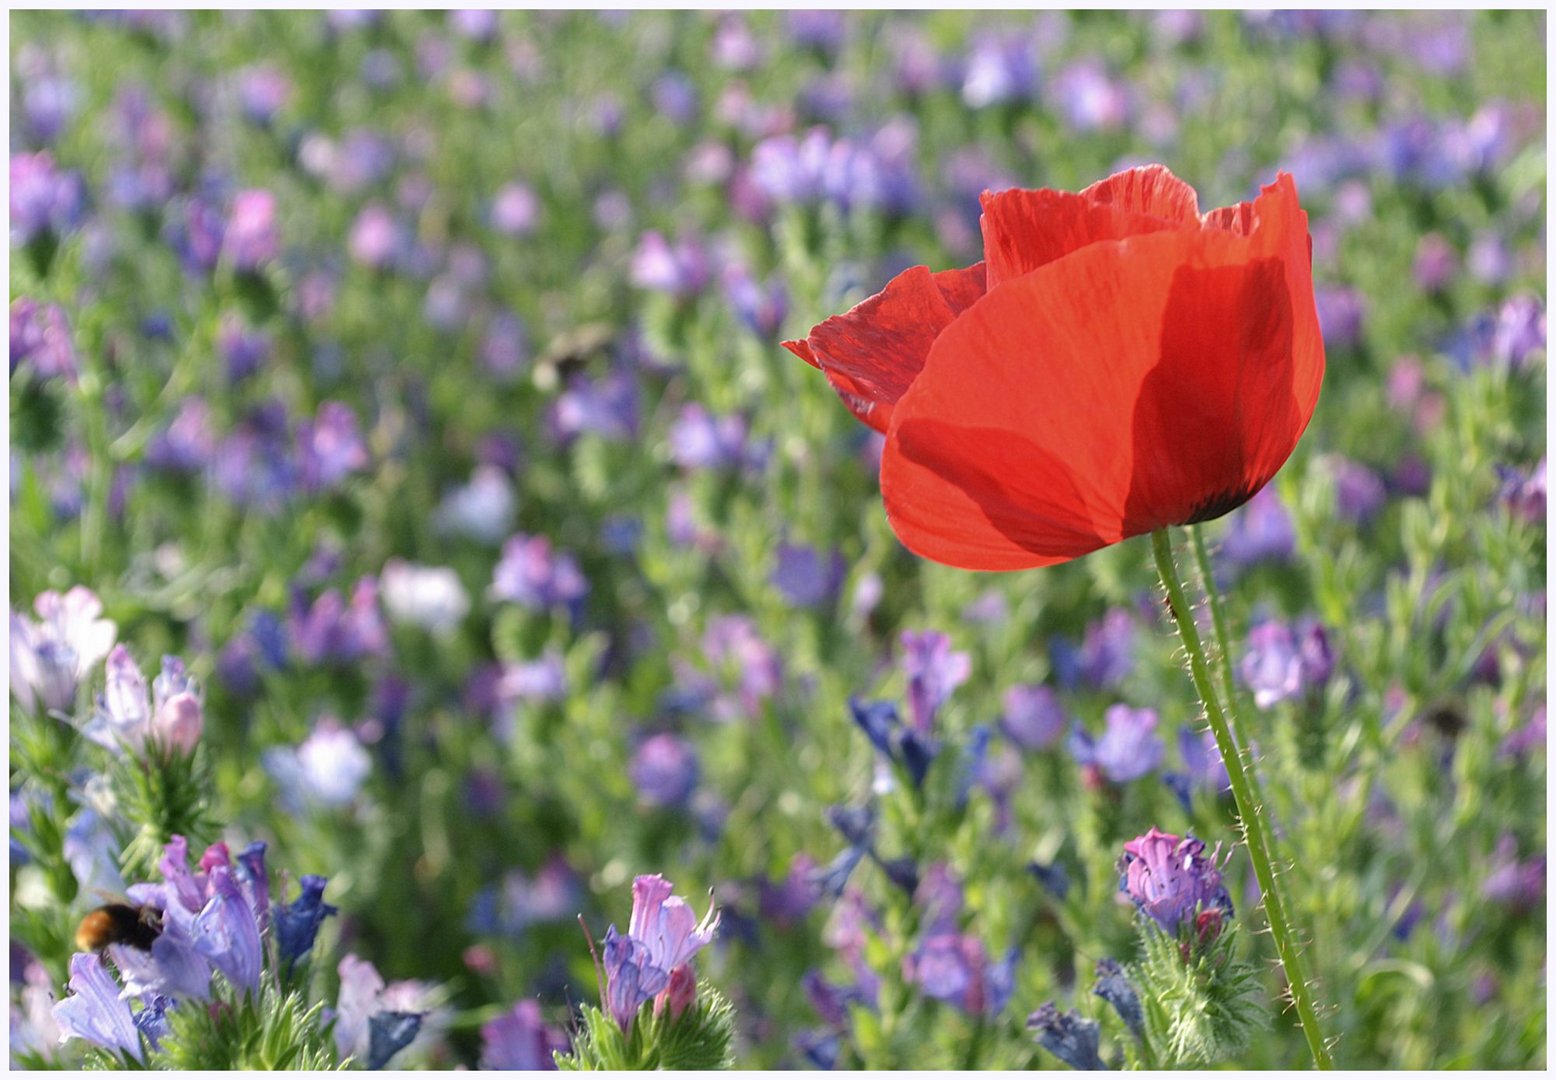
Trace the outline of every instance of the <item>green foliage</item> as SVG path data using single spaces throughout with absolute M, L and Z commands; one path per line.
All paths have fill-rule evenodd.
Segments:
M 629 1032 L 623 1032 L 612 1017 L 601 1008 L 586 1005 L 582 1010 L 581 1025 L 574 1036 L 572 1053 L 555 1057 L 559 1068 L 566 1071 L 675 1070 L 700 1071 L 728 1069 L 733 1066 L 732 1046 L 735 1013 L 727 1000 L 705 981 L 699 985 L 697 999 L 678 1019 L 670 1020 L 668 1010 L 657 1016 L 647 1004 L 641 1009 Z
M 1227 928 L 1210 944 L 1202 945 L 1168 935 L 1149 919 L 1140 920 L 1145 955 L 1129 972 L 1143 1006 L 1147 1037 L 1156 1060 L 1171 1068 L 1193 1068 L 1235 1061 L 1248 1047 L 1254 1037 L 1269 1026 L 1262 979 L 1257 967 L 1236 958 L 1236 928 Z
M 256 1001 L 246 998 L 237 1004 L 225 999 L 208 1006 L 193 1001 L 166 1013 L 171 1032 L 162 1039 L 158 1050 L 148 1055 L 148 1066 L 182 1070 L 293 1070 L 308 1071 L 336 1069 L 350 1062 L 339 1061 L 329 1024 L 322 1022 L 323 1001 L 310 1003 L 297 991 L 283 993 L 266 986 Z

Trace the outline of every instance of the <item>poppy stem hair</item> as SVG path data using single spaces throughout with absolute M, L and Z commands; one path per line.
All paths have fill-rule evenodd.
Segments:
M 1226 708 L 1221 702 L 1173 554 L 1167 530 L 1163 527 L 1150 533 L 1157 567 L 1174 615 L 1177 628 L 1190 661 L 1190 671 L 1227 770 L 1239 818 L 1262 897 L 1271 933 L 1303 1031 L 1318 1069 L 1333 1069 L 1332 1060 L 1319 1027 L 1313 992 L 1305 974 L 1296 936 L 1276 877 L 1264 815 L 1264 803 L 1255 774 L 1245 768 L 1243 758 L 1228 723 L 1227 709 L 1236 709 L 1228 684 Z M 1216 619 L 1218 634 L 1224 642 L 1224 621 Z M 1214 587 L 1206 574 L 1206 594 L 1214 597 Z M 1212 600 L 1213 620 L 1219 606 Z M 1202 561 L 1202 572 L 1209 567 Z

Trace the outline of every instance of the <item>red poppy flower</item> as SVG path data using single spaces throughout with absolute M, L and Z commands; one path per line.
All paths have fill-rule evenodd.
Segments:
M 1253 201 L 1200 215 L 1194 190 L 1158 164 L 1119 173 L 1076 194 L 1047 190 L 1013 190 L 982 196 L 985 262 L 936 274 L 920 266 L 897 275 L 884 290 L 785 346 L 820 369 L 858 419 L 887 435 L 880 479 L 888 518 L 904 545 L 928 559 L 969 569 L 1006 570 L 1055 564 L 1156 528 L 1217 518 L 1242 504 L 1270 480 L 1290 455 L 1314 411 L 1325 365 L 1315 309 L 1307 222 L 1291 177 L 1283 173 Z

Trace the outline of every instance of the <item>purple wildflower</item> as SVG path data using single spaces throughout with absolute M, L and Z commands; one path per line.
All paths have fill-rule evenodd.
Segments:
M 976 39 L 966 59 L 961 90 L 962 101 L 970 108 L 977 109 L 1031 98 L 1037 84 L 1038 72 L 1034 44 L 1030 39 L 985 34 Z
M 665 988 L 669 980 L 669 972 L 651 963 L 648 946 L 631 936 L 621 936 L 612 925 L 608 930 L 603 944 L 604 1006 L 624 1032 L 629 1030 L 642 1005 Z
M 639 425 L 639 391 L 637 383 L 630 372 L 618 369 L 594 380 L 580 374 L 570 378 L 566 389 L 558 396 L 547 416 L 548 428 L 556 441 L 564 445 L 581 434 L 591 434 L 610 441 L 625 441 L 636 437 Z
M 120 998 L 119 987 L 104 966 L 101 956 L 96 953 L 76 953 L 71 957 L 69 988 L 72 993 L 54 1006 L 54 1017 L 62 1032 L 62 1040 L 75 1037 L 112 1051 L 126 1053 L 137 1061 L 144 1061 L 144 1053 L 134 1016 L 128 1003 Z
M 369 463 L 368 451 L 359 431 L 356 418 L 350 407 L 340 402 L 326 401 L 320 405 L 315 421 L 301 424 L 297 433 L 302 481 L 306 490 L 317 492 L 333 488 L 349 475 L 366 468 Z
M 1099 1057 L 1100 1025 L 1097 1021 L 1084 1019 L 1074 1009 L 1062 1015 L 1051 1001 L 1029 1015 L 1026 1026 L 1036 1030 L 1038 1044 L 1075 1070 L 1092 1071 L 1105 1071 L 1107 1067 Z
M 532 189 L 523 183 L 513 182 L 502 187 L 493 197 L 489 216 L 493 228 L 503 236 L 520 237 L 533 233 L 538 220 L 540 204 Z
M 735 468 L 743 462 L 746 450 L 747 426 L 745 419 L 738 414 L 714 415 L 694 401 L 683 406 L 670 430 L 668 438 L 672 460 L 680 467 L 689 470 Z
M 659 231 L 649 231 L 641 237 L 630 267 L 630 280 L 636 286 L 650 291 L 667 293 L 681 299 L 694 296 L 708 284 L 711 274 L 707 253 L 695 237 L 681 236 L 672 246 Z
M 1185 924 L 1201 935 L 1216 936 L 1222 920 L 1233 914 L 1231 901 L 1217 865 L 1220 846 L 1206 856 L 1203 842 L 1193 837 L 1162 833 L 1153 826 L 1146 834 L 1126 843 L 1119 865 L 1121 890 L 1148 916 L 1169 934 L 1176 935 Z
M 1023 750 L 1033 751 L 1046 749 L 1056 744 L 1068 726 L 1068 718 L 1055 692 L 1050 687 L 1039 685 L 1009 687 L 1003 698 L 1003 710 L 999 723 L 1000 729 L 1010 741 Z
M 543 1021 L 539 1004 L 532 1000 L 521 1000 L 508 1010 L 481 1027 L 482 1049 L 480 1063 L 483 1069 L 530 1071 L 556 1071 L 554 1054 L 568 1050 L 569 1042 L 565 1034 Z
M 191 755 L 204 732 L 202 697 L 198 685 L 188 678 L 181 660 L 164 656 L 162 673 L 154 680 L 149 700 L 146 681 L 126 647 L 117 644 L 107 659 L 106 690 L 98 699 L 95 716 L 82 731 L 91 740 L 113 749 L 121 747 L 138 754 L 150 745 L 163 754 Z
M 819 550 L 810 546 L 780 542 L 776 551 L 777 563 L 771 577 L 772 583 L 791 607 L 814 607 L 831 604 L 840 589 L 847 570 L 847 565 L 841 552 L 834 549 L 829 559 Z
M 1108 1002 L 1113 1007 L 1130 1031 L 1140 1038 L 1145 1038 L 1143 1011 L 1137 992 L 1128 980 L 1119 964 L 1111 958 L 1105 957 L 1097 962 L 1096 979 L 1092 993 Z
M 489 544 L 495 544 L 510 534 L 516 507 L 513 486 L 506 473 L 496 465 L 484 464 L 474 469 L 467 484 L 449 491 L 440 502 L 434 516 L 435 523 L 441 531 L 451 532 Z
M 932 762 L 939 751 L 939 744 L 927 734 L 903 724 L 895 706 L 888 702 L 863 703 L 851 697 L 849 704 L 851 716 L 879 753 L 906 770 L 909 780 L 916 789 L 922 786 Z
M 653 807 L 676 807 L 685 805 L 696 786 L 699 769 L 697 754 L 690 742 L 674 734 L 662 733 L 646 738 L 639 746 L 629 767 L 629 775 L 643 802 Z
M 1267 486 L 1231 516 L 1221 544 L 1221 560 L 1235 575 L 1259 563 L 1288 561 L 1294 553 L 1295 533 L 1290 517 L 1273 486 Z
M 112 621 L 101 619 L 102 603 L 92 591 L 77 585 L 62 595 L 49 590 L 36 597 L 33 607 L 40 621 L 36 623 L 12 611 L 10 626 L 10 682 L 12 695 L 24 710 L 69 713 L 75 704 L 78 688 L 113 646 L 117 627 Z
M 44 236 L 62 237 L 79 225 L 84 216 L 86 204 L 86 188 L 80 172 L 57 170 L 51 152 L 42 151 L 31 154 L 13 154 L 10 163 L 10 208 L 11 238 L 13 246 L 25 246 Z
M 273 912 L 278 958 L 283 967 L 289 968 L 309 953 L 325 918 L 339 913 L 337 908 L 323 901 L 327 879 L 317 875 L 304 875 L 299 879 L 300 892 L 294 901 L 276 903 Z
M 938 933 L 926 937 L 915 951 L 904 960 L 904 978 L 917 985 L 926 996 L 945 1002 L 970 1016 L 998 1016 L 1004 1009 L 1013 988 L 1014 951 L 997 963 L 990 963 L 984 945 L 975 936 L 952 933 Z
M 239 192 L 234 199 L 223 242 L 223 252 L 237 271 L 254 272 L 264 264 L 277 258 L 280 252 L 280 242 L 276 222 L 276 200 L 273 194 L 264 190 L 255 189 Z
M 1076 728 L 1069 739 L 1071 752 L 1080 764 L 1092 767 L 1105 779 L 1118 785 L 1143 777 L 1160 766 L 1165 750 L 1164 743 L 1156 732 L 1158 721 L 1156 712 L 1150 708 L 1134 709 L 1122 703 L 1109 708 L 1104 715 L 1106 730 L 1098 740 L 1082 729 Z
M 1138 636 L 1138 619 L 1128 608 L 1116 607 L 1108 610 L 1101 619 L 1091 624 L 1087 628 L 1079 659 L 1081 679 L 1089 686 L 1102 690 L 1117 688 L 1134 668 L 1136 643 Z
M 971 659 L 966 653 L 952 651 L 950 637 L 934 631 L 915 632 L 904 630 L 899 640 L 904 650 L 903 666 L 908 682 L 909 717 L 913 731 L 926 738 L 933 731 L 936 713 L 948 699 L 952 691 L 966 682 L 971 672 Z
M 588 585 L 573 557 L 565 552 L 554 552 L 550 541 L 547 537 L 518 534 L 508 539 L 494 573 L 494 580 L 488 591 L 493 599 L 519 604 L 532 610 L 543 610 L 554 607 L 572 607 L 581 603 L 588 591 Z
M 1261 709 L 1269 709 L 1279 702 L 1299 697 L 1311 688 L 1322 687 L 1333 671 L 1333 658 L 1325 631 L 1315 623 L 1307 620 L 1295 629 L 1283 623 L 1271 621 L 1255 626 L 1249 635 L 1249 648 L 1239 669 L 1244 682 L 1254 692 L 1255 704 Z
M 28 298 L 18 298 L 12 302 L 10 313 L 10 362 L 13 375 L 23 363 L 41 379 L 62 378 L 74 384 L 77 371 L 77 357 L 64 309 L 55 304 L 40 304 Z

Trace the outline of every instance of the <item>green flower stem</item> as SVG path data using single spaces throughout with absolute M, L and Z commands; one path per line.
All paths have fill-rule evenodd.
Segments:
M 1263 817 L 1263 805 L 1250 772 L 1246 770 L 1216 691 L 1205 652 L 1183 589 L 1166 529 L 1158 529 L 1151 534 L 1155 560 L 1182 641 L 1189 656 L 1191 673 L 1228 772 L 1240 822 L 1261 893 L 1272 936 L 1304 1034 L 1318 1069 L 1333 1069 L 1333 1063 L 1319 1027 L 1313 994 L 1304 972 L 1300 953 L 1275 874 Z
M 1185 527 L 1191 539 L 1197 569 L 1210 611 L 1219 654 L 1218 666 L 1221 679 L 1223 698 L 1232 728 L 1240 749 L 1250 753 L 1251 742 L 1242 720 L 1234 678 L 1228 624 L 1219 593 L 1215 586 L 1208 553 L 1199 524 Z

